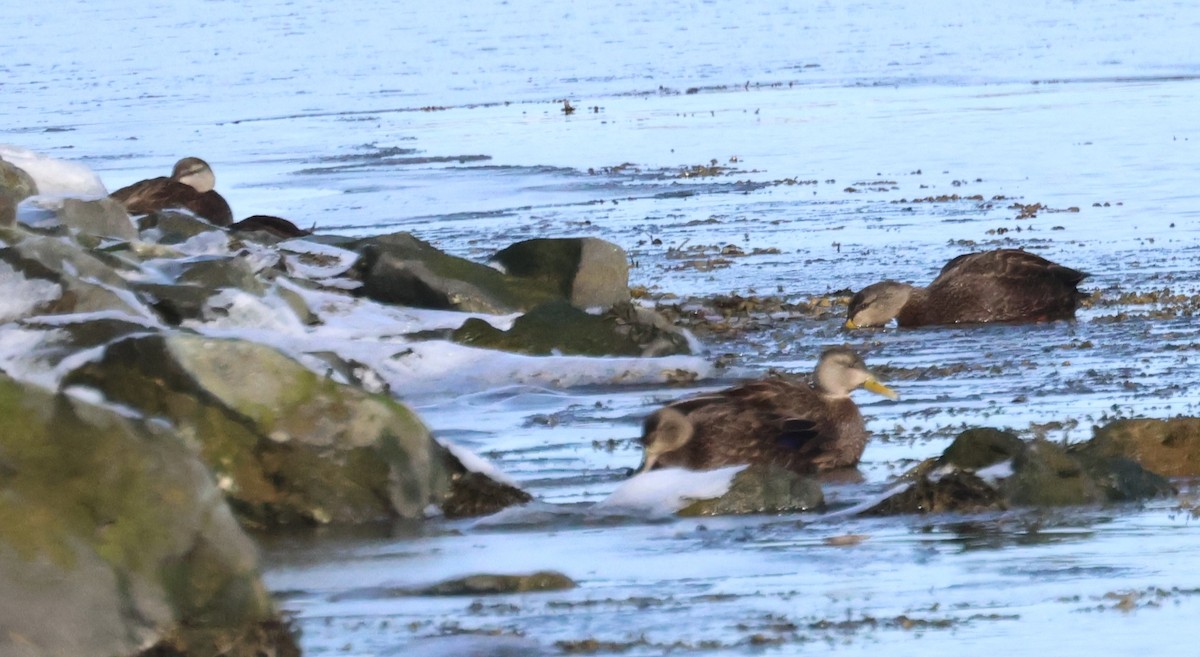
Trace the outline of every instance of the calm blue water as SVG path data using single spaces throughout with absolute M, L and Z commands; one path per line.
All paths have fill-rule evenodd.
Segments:
M 893 278 L 927 282 L 947 258 L 973 248 L 1019 244 L 1091 273 L 1090 289 L 1198 291 L 1200 9 L 1185 2 L 900 3 L 542 2 L 295 2 L 61 2 L 53 8 L 22 1 L 0 5 L 0 140 L 89 164 L 111 189 L 164 172 L 184 154 L 207 158 L 237 215 L 275 214 L 344 234 L 408 230 L 460 255 L 479 256 L 524 236 L 587 234 L 617 241 L 637 260 L 632 283 L 679 294 L 758 293 L 802 297 Z M 1142 508 L 1004 516 L 967 524 L 948 518 L 824 522 L 817 518 L 745 518 L 595 526 L 577 518 L 513 528 L 437 522 L 384 535 L 279 540 L 267 545 L 268 581 L 297 619 L 312 655 L 449 654 L 513 639 L 558 655 L 558 641 L 601 640 L 600 653 L 646 655 L 704 647 L 711 654 L 993 654 L 1038 648 L 1067 656 L 1115 652 L 1176 655 L 1196 614 L 1200 569 L 1196 526 L 1169 501 Z M 832 322 L 801 322 L 735 345 L 744 366 L 807 369 L 822 345 L 852 339 L 872 363 L 912 368 L 963 365 L 962 371 L 897 382 L 901 403 L 860 400 L 877 438 L 863 459 L 864 484 L 828 487 L 831 499 L 854 500 L 917 460 L 936 454 L 961 424 L 1010 426 L 1032 436 L 1034 423 L 1065 422 L 1050 437 L 1081 440 L 1108 414 L 1196 414 L 1192 355 L 1200 339 L 1192 317 L 1154 318 L 1135 305 L 1124 322 L 1104 321 L 1119 308 L 1089 309 L 1076 324 L 843 335 Z M 631 443 L 642 413 L 682 391 L 613 388 L 422 399 L 420 413 L 437 432 L 489 455 L 546 503 L 574 512 L 604 497 L 639 458 Z M 581 583 L 575 591 L 485 599 L 383 597 L 345 600 L 338 593 L 369 586 L 409 586 L 480 571 L 518 572 L 558 568 Z M 732 244 L 746 250 L 778 248 L 712 269 L 684 266 L 670 250 Z M 730 169 L 714 179 L 680 177 L 686 167 L 714 162 Z M 1045 204 L 1050 210 L 1018 222 L 1012 202 Z M 825 540 L 846 533 L 866 536 L 857 546 L 831 547 Z M 913 201 L 952 194 L 985 200 Z

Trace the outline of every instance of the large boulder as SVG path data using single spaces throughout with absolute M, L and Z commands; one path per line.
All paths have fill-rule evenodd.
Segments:
M 542 238 L 523 241 L 512 245 L 495 254 L 491 260 L 501 265 L 508 274 L 528 279 L 553 288 L 574 305 L 581 308 L 607 308 L 631 298 L 628 284 L 629 266 L 628 256 L 619 245 L 596 238 Z
M 398 233 L 384 236 L 362 239 L 351 246 L 362 255 L 356 268 L 363 284 L 358 293 L 379 302 L 419 307 L 490 313 L 507 313 L 527 310 L 543 302 L 562 297 L 560 291 L 524 279 L 506 275 L 491 267 L 447 254 L 407 233 Z
M 0 654 L 15 657 L 50 655 L 101 657 L 144 655 L 226 655 L 236 657 L 299 655 L 297 647 L 278 616 L 261 581 L 255 547 L 235 521 L 205 466 L 186 442 L 160 423 L 137 423 L 100 407 L 19 383 L 0 375 L 0 590 Z
M 262 344 L 178 334 L 134 337 L 110 344 L 101 358 L 70 373 L 62 385 L 92 385 L 111 400 L 173 423 L 183 435 L 196 442 L 235 511 L 248 524 L 259 526 L 338 523 L 345 524 L 424 516 L 430 506 L 488 514 L 515 499 L 530 499 L 518 490 L 508 498 L 456 483 L 470 472 L 429 434 L 428 430 L 408 408 L 389 397 L 366 392 L 319 375 L 272 348 Z M 479 494 L 483 499 L 460 499 Z
M 1180 417 L 1171 419 L 1124 419 L 1115 421 L 1094 430 L 1094 436 L 1084 451 L 1103 456 L 1119 456 L 1131 459 L 1154 473 L 1168 477 L 1188 477 L 1200 475 L 1200 418 L 1190 417 Z
M 620 304 L 599 315 L 593 315 L 564 301 L 554 301 L 539 306 L 516 319 L 509 331 L 501 331 L 482 319 L 470 318 L 451 335 L 454 341 L 468 345 L 534 355 L 565 354 L 593 356 L 659 356 L 690 353 L 690 346 L 685 335 L 672 327 L 654 311 L 637 307 L 628 302 Z

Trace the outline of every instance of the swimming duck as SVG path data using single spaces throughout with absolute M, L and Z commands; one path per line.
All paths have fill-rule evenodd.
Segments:
M 894 318 L 901 327 L 910 327 L 941 324 L 1002 322 L 1031 322 L 1071 319 L 1084 295 L 1076 287 L 1088 274 L 1018 249 L 1001 249 L 962 255 L 949 261 L 930 285 L 923 288 L 888 280 L 873 284 L 861 290 L 852 298 L 845 327 L 851 329 L 884 325 Z
M 678 400 L 655 412 L 645 420 L 641 440 L 645 454 L 639 472 L 670 466 L 701 470 L 746 463 L 773 463 L 800 473 L 820 472 L 857 465 L 868 439 L 862 416 L 849 393 L 860 386 L 894 400 L 899 395 L 876 379 L 856 352 L 846 347 L 830 347 L 822 352 L 810 383 L 792 378 L 774 377 L 743 384 L 714 393 Z
M 210 167 L 203 159 L 187 156 L 176 163 L 170 177 L 160 177 L 143 180 L 113 192 L 110 197 L 122 203 L 131 215 L 148 214 L 162 209 L 175 208 L 186 209 L 218 226 L 228 226 L 234 221 L 230 207 L 223 197 L 215 191 L 215 176 Z

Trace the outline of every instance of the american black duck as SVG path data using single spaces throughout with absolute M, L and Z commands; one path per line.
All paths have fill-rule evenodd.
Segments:
M 215 176 L 210 167 L 203 159 L 187 156 L 176 163 L 170 177 L 160 177 L 143 180 L 113 192 L 110 197 L 122 203 L 131 215 L 147 214 L 165 209 L 178 208 L 186 209 L 218 226 L 228 226 L 234 221 L 230 207 L 223 197 L 215 191 Z
M 928 287 L 918 287 L 890 280 L 872 284 L 855 294 L 850 304 L 845 326 L 851 329 L 884 325 L 894 318 L 901 327 L 946 324 L 1002 322 L 1034 322 L 1073 318 L 1075 311 L 1084 295 L 1076 287 L 1088 275 L 1019 249 L 1002 249 L 962 255 L 949 261 Z
M 793 378 L 775 377 L 743 384 L 714 393 L 678 400 L 655 412 L 645 420 L 641 440 L 644 456 L 640 472 L 663 467 L 682 467 L 699 471 L 737 464 L 773 463 L 800 473 L 820 472 L 857 465 L 868 439 L 862 416 L 849 393 L 860 386 L 895 400 L 899 396 L 876 379 L 856 352 L 846 347 L 830 347 L 821 354 L 811 383 Z

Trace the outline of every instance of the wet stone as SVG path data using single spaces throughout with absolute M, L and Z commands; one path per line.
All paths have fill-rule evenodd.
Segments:
M 446 596 L 502 594 L 546 591 L 557 591 L 573 589 L 577 586 L 572 579 L 561 573 L 553 571 L 539 571 L 529 574 L 521 575 L 478 574 L 444 581 L 412 592 L 417 595 Z
M 1156 419 L 1122 419 L 1095 429 L 1093 438 L 1084 450 L 1090 453 L 1109 456 L 1121 456 L 1131 459 L 1152 472 L 1168 477 L 1200 476 L 1200 418 L 1190 417 L 1179 417 L 1166 420 Z
M 748 467 L 735 475 L 727 492 L 718 498 L 693 502 L 677 513 L 682 516 L 721 515 L 804 512 L 824 509 L 824 496 L 820 485 L 814 477 L 801 475 L 775 464 L 756 464 Z

